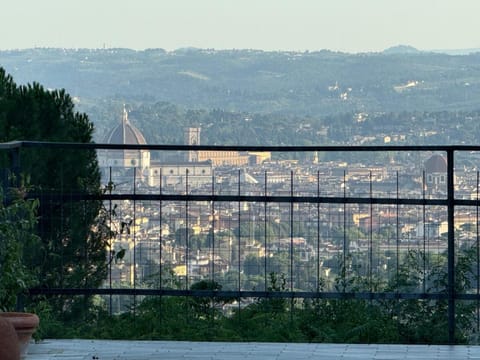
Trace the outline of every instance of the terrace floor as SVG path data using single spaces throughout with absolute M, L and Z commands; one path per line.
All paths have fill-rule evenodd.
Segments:
M 101 340 L 45 340 L 39 343 L 30 345 L 27 360 L 65 359 L 72 360 L 120 360 L 129 359 L 133 360 L 160 359 L 164 360 L 187 359 L 201 360 L 206 359 L 231 360 L 250 360 L 254 359 L 273 360 L 320 359 L 324 360 L 339 359 L 376 359 L 380 360 L 405 359 L 449 359 L 453 360 L 480 359 L 480 346 L 416 345 L 342 344 L 309 344 L 287 343 L 257 343 L 203 342 L 153 341 L 123 341 Z

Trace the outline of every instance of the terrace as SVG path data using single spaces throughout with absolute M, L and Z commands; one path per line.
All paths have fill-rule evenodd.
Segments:
M 53 359 L 57 360 L 66 359 L 90 360 L 94 359 L 111 360 L 115 359 L 119 360 L 166 359 L 172 360 L 179 359 L 209 359 L 236 360 L 240 359 L 277 360 L 313 359 L 318 358 L 331 360 L 350 359 L 364 360 L 371 359 L 375 360 L 394 359 L 461 360 L 476 359 L 480 358 L 480 350 L 477 346 L 419 345 L 340 344 L 304 344 L 282 343 L 240 343 L 152 341 L 72 340 L 50 340 L 32 346 L 27 359 L 36 360 Z
M 217 314 L 230 318 L 246 319 L 252 304 L 281 305 L 287 322 L 294 322 L 297 314 L 308 308 L 319 308 L 332 302 L 350 305 L 382 306 L 389 309 L 392 320 L 399 329 L 411 320 L 404 317 L 406 309 L 420 309 L 437 321 L 435 343 L 477 342 L 480 325 L 480 304 L 479 167 L 479 146 L 284 147 L 126 145 L 15 142 L 0 145 L 0 150 L 10 156 L 3 183 L 8 187 L 18 180 L 31 154 L 71 154 L 96 151 L 104 154 L 149 152 L 161 165 L 151 171 L 133 166 L 107 164 L 103 169 L 102 191 L 86 191 L 66 187 L 69 167 L 64 164 L 51 173 L 60 185 L 55 188 L 33 183 L 27 197 L 40 199 L 40 204 L 62 205 L 42 236 L 48 236 L 66 224 L 68 212 L 80 206 L 86 214 L 89 203 L 102 202 L 109 235 L 105 243 L 104 276 L 100 286 L 92 286 L 88 277 L 72 282 L 76 264 L 85 269 L 93 267 L 88 242 L 71 254 L 67 249 L 67 236 L 62 241 L 65 245 L 56 249 L 63 269 L 57 286 L 39 284 L 29 290 L 25 303 L 37 299 L 52 299 L 66 307 L 82 299 L 94 298 L 109 315 L 129 314 L 138 319 L 139 306 L 149 300 L 187 299 L 200 306 L 203 318 L 215 321 Z M 372 359 L 372 354 L 392 351 L 400 357 L 410 352 L 425 351 L 421 356 L 478 356 L 477 347 L 433 347 L 362 345 L 264 345 L 251 343 L 232 345 L 232 358 L 249 354 L 255 349 L 279 359 L 283 352 L 297 352 L 303 356 L 337 352 L 350 356 L 359 352 Z M 192 161 L 179 165 L 188 155 L 198 151 L 255 153 L 271 151 L 273 160 L 257 164 L 204 168 Z M 45 358 L 47 354 L 85 352 L 91 358 L 96 350 L 104 358 L 116 354 L 98 347 L 122 349 L 129 343 L 119 343 L 57 340 L 34 345 L 30 358 Z M 180 357 L 192 349 L 206 356 L 204 344 L 150 342 L 150 349 L 167 348 Z M 433 155 L 445 159 L 445 169 L 429 169 L 424 165 Z M 193 306 L 184 308 L 185 323 L 198 316 Z M 211 344 L 212 356 L 222 357 L 225 344 Z M 171 314 L 160 309 L 158 321 L 165 321 Z M 368 331 L 358 341 L 371 343 Z

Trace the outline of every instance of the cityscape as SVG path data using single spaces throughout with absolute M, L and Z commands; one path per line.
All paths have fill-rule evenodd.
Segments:
M 480 359 L 480 46 L 477 40 L 479 1 L 409 0 L 398 2 L 244 0 L 240 2 L 205 0 L 115 2 L 111 0 L 74 2 L 26 0 L 3 5 L 0 46 L 0 339 L 0 360 L 90 359 L 346 359 Z
M 447 252 L 448 219 L 447 206 L 428 204 L 429 200 L 445 201 L 447 194 L 447 160 L 445 151 L 397 152 L 392 151 L 386 164 L 379 161 L 375 152 L 365 152 L 364 162 L 349 162 L 349 154 L 321 154 L 313 150 L 299 161 L 295 152 L 224 151 L 202 150 L 175 151 L 171 154 L 146 150 L 98 150 L 104 185 L 108 187 L 109 194 L 153 195 L 152 200 L 127 200 L 104 203 L 108 210 L 116 209 L 110 225 L 117 231 L 110 245 L 111 254 L 122 253 L 122 258 L 115 262 L 109 274 L 110 284 L 137 287 L 189 289 L 192 284 L 204 280 L 213 280 L 221 284 L 223 290 L 240 291 L 267 291 L 269 273 L 285 276 L 286 291 L 337 291 L 337 282 L 347 266 L 349 273 L 386 284 L 394 282 L 408 253 L 415 251 L 426 254 L 423 262 L 426 269 L 418 288 L 409 291 L 426 291 L 429 263 Z M 478 200 L 478 172 L 466 166 L 476 159 L 475 152 L 459 153 L 455 169 L 455 199 Z M 475 244 L 478 219 L 475 206 L 456 207 L 454 224 L 457 249 L 468 248 Z M 106 138 L 105 143 L 129 145 L 147 145 L 144 137 L 124 110 L 119 122 Z M 201 128 L 186 128 L 183 135 L 186 146 L 201 146 Z M 169 196 L 188 196 L 175 200 L 161 200 Z M 391 199 L 390 203 L 375 203 L 374 199 Z M 330 156 L 332 160 L 318 160 Z M 400 199 L 408 201 L 402 205 Z

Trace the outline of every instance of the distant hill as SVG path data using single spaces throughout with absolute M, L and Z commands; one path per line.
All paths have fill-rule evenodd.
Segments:
M 130 111 L 131 119 L 145 135 L 149 143 L 182 143 L 183 129 L 189 126 L 202 126 L 202 142 L 212 144 L 301 145 L 344 144 L 477 144 L 480 137 L 480 53 L 453 55 L 419 51 L 407 46 L 398 46 L 381 53 L 348 54 L 328 51 L 310 52 L 268 52 L 253 50 L 218 51 L 207 49 L 186 48 L 175 51 L 156 49 L 137 51 L 126 49 L 31 49 L 0 52 L 0 63 L 14 78 L 17 83 L 39 82 L 47 88 L 65 88 L 72 96 L 78 110 L 86 112 L 96 126 L 96 141 L 102 142 L 105 135 L 119 120 L 124 102 Z
M 138 51 L 127 49 L 54 49 L 40 48 L 0 52 L 0 66 L 4 67 L 18 83 L 37 81 L 49 88 L 65 88 L 81 106 L 100 105 L 99 99 L 117 99 L 123 102 L 155 103 L 159 101 L 173 103 L 187 108 L 220 109 L 231 111 L 301 115 L 323 115 L 350 112 L 377 112 L 475 110 L 480 107 L 480 54 L 453 56 L 429 52 L 420 52 L 412 47 L 400 45 L 379 53 L 348 54 L 328 51 L 308 52 L 267 52 L 255 50 L 217 50 L 189 48 L 172 51 L 153 49 Z
M 457 49 L 431 50 L 431 52 L 440 53 L 450 55 L 467 55 L 476 53 L 480 53 L 480 48 L 473 48 L 469 49 Z
M 422 52 L 414 47 L 406 45 L 398 45 L 386 49 L 382 52 L 387 55 L 396 54 L 417 54 Z

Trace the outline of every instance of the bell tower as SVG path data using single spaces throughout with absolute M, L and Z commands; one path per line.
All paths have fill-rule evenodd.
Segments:
M 185 144 L 188 145 L 200 145 L 200 133 L 201 129 L 198 127 L 191 127 L 186 129 L 184 133 L 185 139 Z M 187 157 L 187 161 L 190 162 L 198 162 L 198 152 L 196 151 L 189 151 Z

